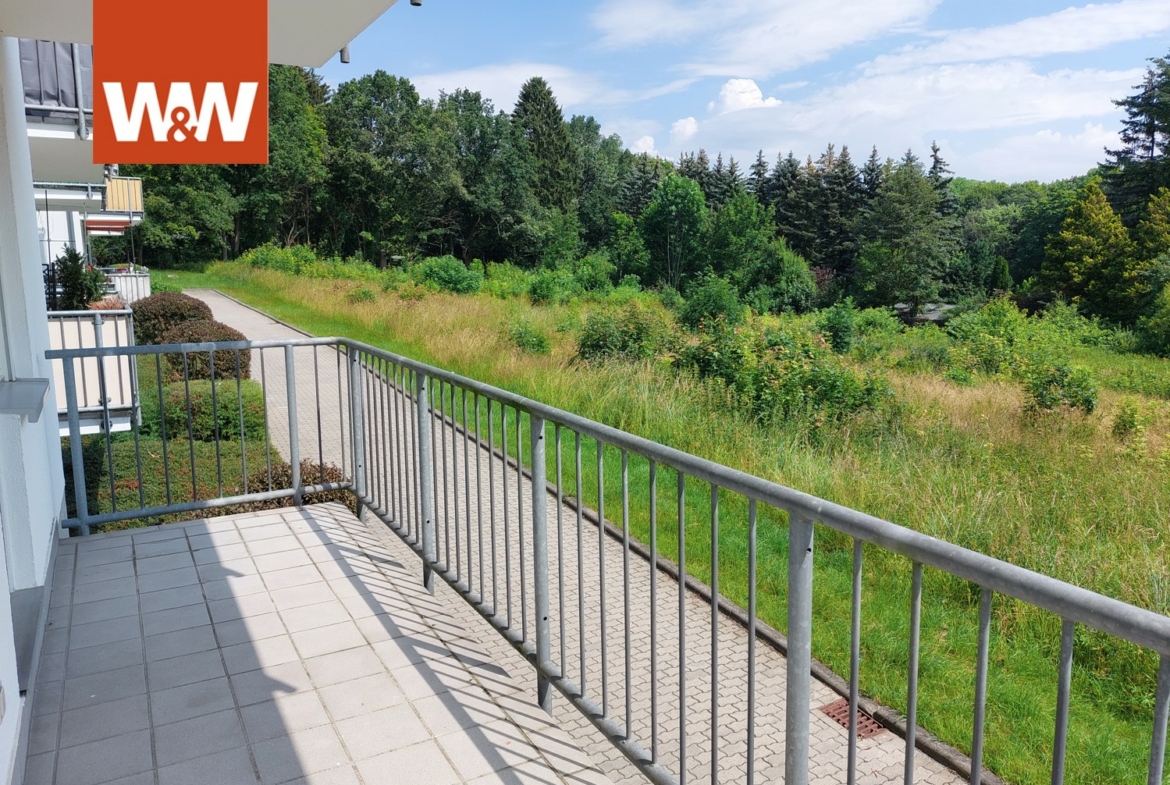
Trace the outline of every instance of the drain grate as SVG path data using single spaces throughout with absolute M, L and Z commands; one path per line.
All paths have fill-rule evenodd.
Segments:
M 822 707 L 821 710 L 831 719 L 848 730 L 850 705 L 848 699 L 842 699 Z M 857 717 L 858 737 L 862 739 L 872 737 L 882 732 L 886 729 L 872 717 L 859 708 Z

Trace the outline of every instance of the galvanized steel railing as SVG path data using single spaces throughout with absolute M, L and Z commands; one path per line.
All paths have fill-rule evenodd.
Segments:
M 992 597 L 998 592 L 1063 618 L 1057 687 L 1052 780 L 1064 778 L 1075 625 L 1082 624 L 1153 651 L 1160 655 L 1148 783 L 1162 785 L 1170 695 L 1170 619 L 443 370 L 343 338 L 53 351 L 47 356 L 62 363 L 68 391 L 75 363 L 97 357 L 134 357 L 161 370 L 160 356 L 190 357 L 229 353 L 252 352 L 258 363 L 266 402 L 284 402 L 288 416 L 274 429 L 265 408 L 264 448 L 284 438 L 293 478 L 286 488 L 269 485 L 259 492 L 225 495 L 221 476 L 218 495 L 202 498 L 194 481 L 190 499 L 167 491 L 166 505 L 93 514 L 88 506 L 75 399 L 70 399 L 69 417 L 77 516 L 64 524 L 73 528 L 278 498 L 300 500 L 308 493 L 346 488 L 422 557 L 424 583 L 433 591 L 436 574 L 451 585 L 535 665 L 539 705 L 551 709 L 553 688 L 578 708 L 654 783 L 685 783 L 689 744 L 707 749 L 712 782 L 718 781 L 726 734 L 719 724 L 721 667 L 726 664 L 718 638 L 727 602 L 719 596 L 721 505 L 747 504 L 746 731 L 734 754 L 745 762 L 745 783 L 759 782 L 758 719 L 772 710 L 759 704 L 757 535 L 760 518 L 786 512 L 788 547 L 784 782 L 794 785 L 808 783 L 814 526 L 819 523 L 853 539 L 852 628 L 847 780 L 857 777 L 861 596 L 864 544 L 911 559 L 909 659 L 904 780 L 914 781 L 923 567 L 930 567 L 977 585 L 981 589 L 970 782 L 981 782 Z M 710 550 L 709 641 L 701 663 L 686 662 L 691 633 L 684 616 L 696 597 L 666 559 L 687 564 L 688 489 L 698 482 L 710 491 L 702 528 Z M 315 442 L 317 459 L 324 465 L 330 438 L 339 443 L 344 483 L 303 488 L 299 471 L 302 442 Z M 643 547 L 630 534 L 630 462 L 648 470 L 649 542 Z M 649 573 L 649 628 L 633 628 L 631 583 Z M 700 664 L 710 680 L 709 706 L 690 705 L 687 678 Z M 673 515 L 660 516 L 658 490 L 670 473 Z M 649 707 L 630 676 L 635 668 L 648 669 Z M 620 465 L 620 493 L 605 481 L 606 455 Z M 596 513 L 584 509 L 586 471 L 596 480 Z M 677 607 L 657 596 L 664 574 L 677 586 Z M 606 497 L 620 499 L 620 525 L 606 523 Z M 676 541 L 662 548 L 659 530 L 675 518 Z M 609 571 L 621 578 L 622 597 L 606 596 Z M 284 368 L 282 381 L 265 375 L 266 356 Z M 620 545 L 620 566 L 606 565 L 606 551 Z M 630 552 L 644 553 L 650 569 L 631 564 Z M 648 640 L 648 663 L 632 653 Z M 667 670 L 678 680 L 673 688 L 660 683 Z M 622 618 L 620 630 L 610 625 L 610 614 Z M 663 661 L 673 642 L 677 655 Z

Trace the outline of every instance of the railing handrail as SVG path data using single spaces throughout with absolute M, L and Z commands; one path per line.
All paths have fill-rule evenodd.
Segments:
M 121 310 L 106 310 L 96 311 L 92 310 L 70 311 L 47 311 L 48 318 L 87 318 L 96 319 L 99 315 L 103 318 L 111 316 L 133 316 L 133 310 L 129 309 Z
M 1007 595 L 1072 621 L 1076 621 L 1164 655 L 1170 655 L 1170 617 L 1122 601 L 904 527 L 882 519 L 658 443 L 478 381 L 358 341 L 333 337 L 257 341 L 51 350 L 45 353 L 49 360 L 264 349 L 291 346 L 339 346 L 373 355 L 434 379 L 440 379 L 493 398 L 526 413 L 563 426 L 717 486 L 815 522 L 1001 594 Z

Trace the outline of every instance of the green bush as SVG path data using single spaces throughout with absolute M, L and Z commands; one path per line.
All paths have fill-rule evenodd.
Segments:
M 484 283 L 483 273 L 469 268 L 453 256 L 448 256 L 427 258 L 409 271 L 416 282 L 430 286 L 438 290 L 458 294 L 475 294 L 481 291 Z
M 377 297 L 374 291 L 365 286 L 362 286 L 349 293 L 346 297 L 347 302 L 353 304 L 375 302 Z
M 1034 410 L 1054 410 L 1064 405 L 1091 414 L 1096 408 L 1098 401 L 1098 391 L 1091 375 L 1086 369 L 1062 364 L 1039 363 L 1028 367 L 1023 374 L 1024 389 L 1028 397 L 1028 408 Z
M 211 310 L 204 302 L 183 294 L 171 292 L 162 292 L 140 300 L 133 305 L 136 343 L 140 345 L 152 345 L 164 343 L 163 336 L 171 329 L 187 322 L 196 321 L 208 321 L 213 318 Z
M 501 263 L 490 263 L 486 265 L 484 291 L 500 299 L 510 299 L 519 298 L 528 291 L 530 275 L 524 270 L 508 262 Z
M 278 246 L 270 243 L 250 250 L 240 256 L 239 261 L 252 267 L 275 270 L 306 278 L 333 280 L 349 280 L 374 283 L 385 280 L 388 271 L 381 271 L 362 259 L 320 258 L 310 247 L 301 245 L 288 247 Z
M 241 381 L 238 392 L 236 381 L 220 381 L 216 383 L 214 407 L 210 380 L 190 381 L 191 438 L 196 441 L 215 442 L 217 423 L 220 441 L 239 441 L 242 435 L 249 442 L 262 442 L 265 438 L 265 397 L 262 387 L 254 381 Z M 187 386 L 182 381 L 164 385 L 161 409 L 156 387 L 148 386 L 142 389 L 142 418 L 141 435 L 148 437 L 161 437 L 164 422 L 168 440 L 188 439 L 188 411 Z
M 693 369 L 699 377 L 717 380 L 735 392 L 746 408 L 761 419 L 784 418 L 807 418 L 813 425 L 840 419 L 864 410 L 875 410 L 893 396 L 892 389 L 882 375 L 856 373 L 818 341 L 797 333 L 777 330 L 762 333 L 754 326 L 736 327 L 720 320 L 710 325 L 698 344 L 684 351 L 679 362 L 680 367 Z
M 573 265 L 573 280 L 576 288 L 587 293 L 606 294 L 613 289 L 613 278 L 617 271 L 616 266 L 611 263 L 608 254 L 600 252 L 584 256 Z
M 548 355 L 551 351 L 551 345 L 548 337 L 527 320 L 523 319 L 513 324 L 509 331 L 509 336 L 512 342 L 523 352 L 536 355 Z
M 532 303 L 536 305 L 557 304 L 566 302 L 578 294 L 580 290 L 571 274 L 563 270 L 546 269 L 538 270 L 529 280 L 527 292 Z
M 216 379 L 234 380 L 237 376 L 237 365 L 240 379 L 250 379 L 250 351 L 239 351 L 222 349 L 211 352 L 193 352 L 186 354 L 186 366 L 183 354 L 166 354 L 164 360 L 172 378 L 186 378 L 194 380 L 210 380 L 212 375 L 212 361 L 214 361 Z M 186 344 L 240 342 L 248 340 L 243 334 L 222 323 L 210 320 L 185 322 L 174 327 L 164 334 L 161 340 L 161 344 Z
M 834 352 L 841 354 L 847 354 L 852 350 L 859 315 L 851 297 L 846 299 L 831 307 L 822 311 L 818 320 L 818 327 L 825 336 Z
M 857 335 L 865 337 L 876 335 L 897 335 L 903 333 L 906 329 L 905 325 L 896 315 L 892 309 L 882 308 L 871 308 L 861 310 L 856 314 L 855 331 Z
M 1170 284 L 1168 284 L 1156 299 L 1152 313 L 1140 320 L 1137 335 L 1139 348 L 1144 351 L 1164 357 L 1170 357 Z
M 701 277 L 691 291 L 689 297 L 679 312 L 679 319 L 684 325 L 693 330 L 697 329 L 705 323 L 711 323 L 721 319 L 729 325 L 735 325 L 743 322 L 744 310 L 735 288 L 728 280 L 710 274 Z
M 579 357 L 587 361 L 610 359 L 643 360 L 671 351 L 674 345 L 674 336 L 668 319 L 659 311 L 645 306 L 637 301 L 632 301 L 619 309 L 606 309 L 593 312 L 587 317 L 577 341 Z

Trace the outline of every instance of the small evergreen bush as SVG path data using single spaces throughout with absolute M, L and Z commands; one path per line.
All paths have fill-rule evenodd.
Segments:
M 1028 408 L 1032 410 L 1055 410 L 1063 405 L 1090 414 L 1096 409 L 1098 401 L 1098 391 L 1090 373 L 1086 369 L 1062 364 L 1039 363 L 1028 367 L 1023 374 L 1024 389 L 1028 397 Z
M 548 337 L 536 327 L 527 320 L 523 319 L 513 324 L 509 331 L 509 337 L 518 349 L 526 353 L 536 355 L 548 355 L 551 351 L 551 345 Z
M 154 345 L 163 343 L 163 335 L 173 328 L 187 322 L 196 321 L 208 321 L 213 318 L 211 310 L 204 302 L 184 294 L 171 292 L 162 292 L 140 300 L 133 305 L 136 343 L 140 345 Z
M 425 260 L 411 269 L 412 277 L 419 283 L 427 285 L 438 290 L 458 294 L 475 294 L 481 291 L 484 283 L 483 272 L 469 268 L 453 256 L 448 255 L 441 257 L 433 257 Z
M 80 253 L 72 248 L 67 248 L 62 255 L 56 259 L 55 264 L 62 291 L 58 303 L 59 311 L 79 311 L 88 309 L 90 304 L 102 298 L 105 277 L 101 272 L 88 266 Z
M 575 280 L 571 274 L 563 270 L 541 269 L 529 279 L 527 292 L 532 303 L 536 305 L 559 304 L 566 302 L 576 296 L 580 291 Z
M 352 304 L 367 303 L 376 301 L 377 297 L 374 291 L 367 287 L 362 286 L 349 293 L 346 297 L 347 302 Z
M 240 379 L 250 379 L 250 351 L 239 351 L 222 349 L 211 352 L 194 352 L 186 354 L 186 367 L 183 354 L 166 354 L 164 360 L 172 378 L 182 379 L 186 370 L 186 378 L 193 380 L 211 380 L 213 357 L 215 377 L 220 380 L 237 378 L 237 363 Z M 208 320 L 182 323 L 168 331 L 161 339 L 161 344 L 185 344 L 239 342 L 248 340 L 243 334 L 220 322 Z
M 190 414 L 190 437 L 196 441 L 214 442 L 217 436 L 222 441 L 240 441 L 242 436 L 247 442 L 262 443 L 265 438 L 265 398 L 263 390 L 258 383 L 248 380 L 241 382 L 238 392 L 235 380 L 217 382 L 213 397 L 210 380 L 190 381 L 190 399 L 187 398 L 187 385 L 180 381 L 164 386 L 161 417 L 157 392 L 143 395 L 141 435 L 161 437 L 163 421 L 167 440 L 188 439 L 188 418 Z
M 852 298 L 847 298 L 831 307 L 822 311 L 818 320 L 818 327 L 825 336 L 833 351 L 839 354 L 847 354 L 852 350 L 859 315 L 857 310 L 854 306 Z
M 731 326 L 741 323 L 744 317 L 744 308 L 740 302 L 736 289 L 728 280 L 710 274 L 701 277 L 679 312 L 679 319 L 684 325 L 693 330 L 697 329 L 705 322 L 710 323 L 720 319 Z
M 644 360 L 672 350 L 674 342 L 673 334 L 669 321 L 661 312 L 646 307 L 637 301 L 632 301 L 619 309 L 605 309 L 594 312 L 588 316 L 578 338 L 578 357 L 587 361 L 610 359 Z
M 524 270 L 508 262 L 501 263 L 490 263 L 486 265 L 484 291 L 500 299 L 510 299 L 519 298 L 528 291 L 530 275 Z

